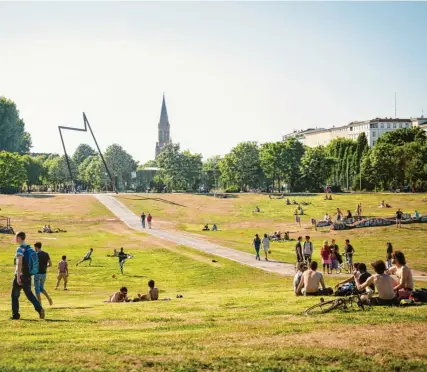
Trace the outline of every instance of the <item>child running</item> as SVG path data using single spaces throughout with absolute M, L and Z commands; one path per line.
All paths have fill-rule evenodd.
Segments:
M 90 248 L 90 249 L 86 254 L 81 261 L 80 261 L 75 265 L 77 266 L 81 263 L 85 261 L 89 261 L 89 266 L 91 266 L 92 260 L 91 256 L 93 251 L 93 248 Z

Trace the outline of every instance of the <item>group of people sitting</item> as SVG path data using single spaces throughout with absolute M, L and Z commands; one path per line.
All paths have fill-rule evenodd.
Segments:
M 203 231 L 210 231 L 209 225 L 207 223 L 202 230 Z M 218 228 L 216 224 L 213 224 L 212 229 L 212 231 L 218 231 Z
M 110 296 L 109 300 L 103 302 L 111 303 L 130 302 L 151 301 L 155 301 L 159 299 L 159 290 L 155 286 L 154 280 L 149 280 L 148 285 L 149 289 L 146 294 L 139 294 L 133 299 L 128 298 L 128 292 L 127 287 L 123 287 L 117 292 Z
M 304 215 L 304 211 L 300 204 L 297 205 L 299 206 L 295 209 L 294 214 L 295 215 Z
M 375 273 L 371 274 L 364 263 L 354 263 L 355 270 L 353 275 L 335 286 L 337 290 L 347 285 L 348 289 L 342 292 L 347 294 L 357 292 L 361 294 L 361 299 L 363 303 L 370 305 L 392 305 L 397 304 L 403 299 L 409 299 L 414 289 L 414 284 L 411 270 L 406 264 L 406 260 L 403 252 L 399 251 L 395 251 L 392 255 L 392 260 L 393 266 L 387 270 L 385 262 L 381 260 L 375 261 L 371 265 Z M 312 261 L 308 269 L 304 263 L 300 263 L 298 270 L 294 278 L 294 291 L 297 296 L 300 295 L 315 296 L 320 295 L 329 295 L 333 293 L 332 288 L 327 288 L 324 281 L 323 275 L 317 271 L 318 266 L 316 261 Z M 395 275 L 398 280 L 394 280 L 391 275 Z
M 288 231 L 284 232 L 282 238 L 282 234 L 281 231 L 280 231 L 269 234 L 268 239 L 271 241 L 280 241 L 284 240 L 285 241 L 290 241 L 294 239 L 291 239 Z
M 392 206 L 387 203 L 383 202 L 385 201 L 383 199 L 381 203 L 379 206 L 379 208 L 392 208 Z
M 50 225 L 44 225 L 42 229 L 42 230 L 37 231 L 40 233 L 55 233 L 66 232 L 66 230 L 63 230 L 59 228 L 52 229 Z
M 332 194 L 325 194 L 324 200 L 334 200 L 332 198 Z

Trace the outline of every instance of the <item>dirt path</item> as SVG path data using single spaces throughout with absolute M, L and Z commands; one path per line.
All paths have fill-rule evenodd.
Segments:
M 266 271 L 276 273 L 283 275 L 295 275 L 294 265 L 275 261 L 256 261 L 254 255 L 224 247 L 216 244 L 211 243 L 193 235 L 174 231 L 157 229 L 155 226 L 151 230 L 142 228 L 140 218 L 114 197 L 107 194 L 99 194 L 95 197 L 116 215 L 120 219 L 131 228 L 138 231 L 143 231 L 155 237 L 168 240 L 203 252 L 235 261 L 245 265 L 257 268 Z

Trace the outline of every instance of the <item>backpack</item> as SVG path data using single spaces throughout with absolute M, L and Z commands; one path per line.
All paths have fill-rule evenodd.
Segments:
M 348 296 L 354 294 L 355 290 L 355 286 L 351 283 L 347 283 L 343 285 L 336 290 L 334 295 L 337 296 Z
M 32 275 L 38 274 L 39 270 L 39 258 L 37 252 L 28 245 L 27 246 L 23 246 L 24 250 L 23 265 L 23 271 L 25 274 Z

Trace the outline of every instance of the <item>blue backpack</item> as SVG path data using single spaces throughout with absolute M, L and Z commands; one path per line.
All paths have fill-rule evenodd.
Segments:
M 28 245 L 26 246 L 21 246 L 24 250 L 23 265 L 23 272 L 24 274 L 33 275 L 38 274 L 39 270 L 39 258 L 37 252 Z

